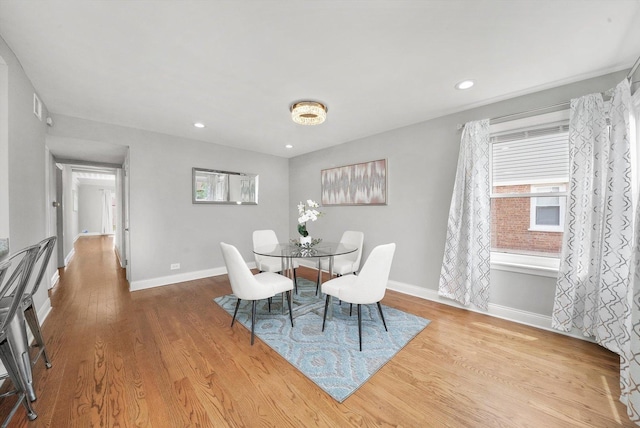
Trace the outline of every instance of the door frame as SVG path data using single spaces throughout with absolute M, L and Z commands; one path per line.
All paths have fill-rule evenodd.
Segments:
M 57 209 L 56 230 L 56 235 L 58 238 L 58 249 L 57 253 L 58 267 L 65 267 L 66 265 L 64 250 L 65 223 L 64 218 L 69 214 L 65 211 L 64 202 L 64 197 L 63 168 L 67 167 L 71 168 L 76 167 L 80 169 L 85 168 L 94 168 L 97 170 L 104 169 L 116 174 L 116 178 L 123 169 L 124 165 L 101 162 L 84 161 L 71 159 L 64 159 L 53 156 L 53 161 L 56 165 L 56 200 L 58 203 Z M 117 202 L 120 207 L 128 206 L 128 192 L 122 192 Z M 116 221 L 116 235 L 123 237 L 124 217 L 122 222 Z M 127 261 L 129 252 L 125 250 L 126 254 L 122 263 L 128 266 Z M 123 215 L 123 209 L 117 210 L 118 215 Z M 128 269 L 127 270 L 127 277 L 129 276 Z M 127 245 L 120 245 L 124 247 Z M 119 257 L 118 251 L 116 253 Z M 120 251 L 123 251 L 122 247 Z

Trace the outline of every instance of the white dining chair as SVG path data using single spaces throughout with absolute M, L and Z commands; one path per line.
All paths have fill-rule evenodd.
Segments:
M 349 247 L 355 247 L 358 249 L 354 252 L 334 257 L 332 269 L 332 273 L 339 276 L 353 273 L 356 274 L 360 267 L 362 252 L 364 237 L 364 233 L 357 231 L 345 231 L 340 239 L 340 243 Z M 330 271 L 329 259 L 320 259 L 319 264 L 318 275 L 316 283 L 316 293 L 317 295 L 320 283 L 320 276 L 323 271 Z
M 322 332 L 325 328 L 327 311 L 332 296 L 337 298 L 344 302 L 357 305 L 359 345 L 362 352 L 362 326 L 361 305 L 376 303 L 385 329 L 388 332 L 380 301 L 384 298 L 393 257 L 396 247 L 395 243 L 376 246 L 370 254 L 358 275 L 352 274 L 344 275 L 328 281 L 322 284 L 322 292 L 326 294 L 326 298 L 323 319 Z
M 269 272 L 282 273 L 282 258 L 277 257 L 262 256 L 254 253 L 254 257 L 257 268 L 259 272 Z M 261 247 L 276 246 L 279 242 L 276 233 L 272 230 L 257 230 L 253 232 L 253 249 L 255 250 Z M 297 293 L 297 285 L 296 270 L 299 266 L 298 262 L 291 260 L 293 273 L 293 278 L 295 290 Z
M 251 346 L 254 342 L 254 334 L 256 314 L 256 301 L 264 299 L 269 299 L 280 293 L 286 293 L 286 299 L 288 304 L 290 320 L 293 328 L 293 319 L 291 305 L 290 292 L 293 288 L 293 284 L 292 280 L 284 276 L 271 272 L 264 272 L 254 275 L 246 264 L 236 247 L 227 243 L 221 242 L 220 244 L 227 269 L 229 279 L 233 294 L 237 297 L 237 301 L 232 320 L 231 326 L 233 327 L 241 300 L 247 300 L 252 301 L 251 328 Z

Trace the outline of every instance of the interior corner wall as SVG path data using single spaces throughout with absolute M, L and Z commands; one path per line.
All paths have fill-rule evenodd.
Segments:
M 258 229 L 274 229 L 281 239 L 287 239 L 289 216 L 293 209 L 289 204 L 288 159 L 237 149 L 222 145 L 175 137 L 162 134 L 59 115 L 54 115 L 56 126 L 49 131 L 50 135 L 81 139 L 89 143 L 96 141 L 129 146 L 129 185 L 130 189 L 129 220 L 131 254 L 130 259 L 131 290 L 144 288 L 224 273 L 225 269 L 219 243 L 223 241 L 237 246 L 246 261 L 253 262 L 252 243 L 252 231 Z M 259 174 L 258 205 L 192 204 L 192 167 Z M 170 265 L 180 263 L 180 270 L 171 270 Z
M 6 65 L 6 75 L 7 89 L 6 106 L 7 118 L 6 141 L 0 143 L 6 146 L 7 163 L 6 184 L 8 188 L 8 199 L 5 195 L 2 201 L 4 211 L 8 211 L 8 230 L 11 252 L 36 243 L 45 238 L 47 222 L 46 210 L 45 149 L 46 124 L 44 120 L 48 114 L 45 104 L 42 110 L 42 121 L 33 114 L 33 95 L 36 91 L 14 54 L 4 40 L 0 37 L 0 56 Z M 35 305 L 39 309 L 48 301 L 47 288 L 42 286 L 34 297 Z
M 395 241 L 397 247 L 389 279 L 401 288 L 412 290 L 412 294 L 438 299 L 437 293 L 446 235 L 448 214 L 456 171 L 461 133 L 455 126 L 470 121 L 516 113 L 558 104 L 589 93 L 604 91 L 618 84 L 626 76 L 623 71 L 503 101 L 382 133 L 290 159 L 289 167 L 290 197 L 289 205 L 293 206 L 299 201 L 309 199 L 320 200 L 320 170 L 329 168 L 380 159 L 388 159 L 388 204 L 384 206 L 336 206 L 322 207 L 324 216 L 308 226 L 312 235 L 334 241 L 339 239 L 343 230 L 359 230 L 365 233 L 363 261 L 374 246 Z M 552 311 L 555 282 L 554 278 L 491 270 L 491 304 L 497 307 L 549 317 Z M 289 224 L 289 232 L 295 234 L 296 220 L 293 216 Z

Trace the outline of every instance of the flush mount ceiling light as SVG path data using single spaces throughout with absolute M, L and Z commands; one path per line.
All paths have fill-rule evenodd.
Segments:
M 301 101 L 295 103 L 290 106 L 290 109 L 293 121 L 302 125 L 317 125 L 323 123 L 326 119 L 327 107 L 322 103 L 314 101 Z
M 198 122 L 196 123 L 194 123 L 194 127 L 199 128 L 203 128 L 206 126 L 202 123 Z
M 456 84 L 455 87 L 456 89 L 463 90 L 468 89 L 474 86 L 475 82 L 472 80 L 465 80 Z

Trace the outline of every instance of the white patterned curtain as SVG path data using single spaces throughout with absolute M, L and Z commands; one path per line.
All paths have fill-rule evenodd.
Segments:
M 622 348 L 629 344 L 630 332 L 627 325 L 631 314 L 632 287 L 630 277 L 633 255 L 634 219 L 633 187 L 632 182 L 636 175 L 632 169 L 630 125 L 631 93 L 628 80 L 624 79 L 614 90 L 609 111 L 610 125 L 608 153 L 607 178 L 605 193 L 601 263 L 600 270 L 601 289 L 598 305 L 598 314 L 595 338 L 599 344 L 621 355 Z
M 592 94 L 571 101 L 569 141 L 570 151 L 570 179 L 561 256 L 552 319 L 552 327 L 562 331 L 570 331 L 575 324 L 587 336 L 593 336 L 594 315 L 593 310 L 597 296 L 599 257 L 603 199 L 603 180 L 606 161 L 604 152 L 607 128 L 604 104 L 601 94 Z
M 593 94 L 571 101 L 570 136 L 569 134 L 571 174 L 563 243 L 551 326 L 559 330 L 570 331 L 573 326 L 579 328 L 585 336 L 594 338 L 597 343 L 621 356 L 620 372 L 621 400 L 626 405 L 631 420 L 640 421 L 640 394 L 638 390 L 640 379 L 640 294 L 637 290 L 640 286 L 640 243 L 637 228 L 640 224 L 639 212 L 634 206 L 633 183 L 636 178 L 632 166 L 631 150 L 636 138 L 631 133 L 632 125 L 631 116 L 632 108 L 629 82 L 625 79 L 614 89 L 609 112 L 610 128 L 607 127 L 604 105 L 601 94 Z
M 489 162 L 489 119 L 466 123 L 463 131 L 455 181 L 449 214 L 444 256 L 439 283 L 439 295 L 456 301 L 466 306 L 472 304 L 484 310 L 488 309 L 489 293 L 490 259 L 490 195 Z
M 630 339 L 627 345 L 623 349 L 621 356 L 621 396 L 620 400 L 627 406 L 627 414 L 632 421 L 640 424 L 640 232 L 640 210 L 636 207 L 635 220 L 634 257 L 631 274 L 632 295 L 631 308 L 631 314 L 628 320 L 627 329 L 630 333 Z M 637 91 L 632 98 L 631 131 L 630 139 L 635 139 L 636 150 L 640 141 L 640 91 Z
M 109 189 L 104 189 L 102 196 L 102 221 L 101 234 L 113 234 L 113 227 L 112 204 L 112 193 Z
M 630 144 L 628 136 L 629 86 L 626 79 L 615 89 L 611 104 L 611 134 L 608 127 L 604 102 L 600 93 L 588 95 L 571 101 L 569 140 L 570 152 L 570 181 L 563 243 L 551 326 L 562 331 L 569 331 L 574 327 L 580 329 L 585 336 L 594 338 L 596 342 L 619 354 L 622 346 L 629 338 L 625 322 L 629 314 L 628 294 L 633 232 L 633 205 L 632 201 Z

